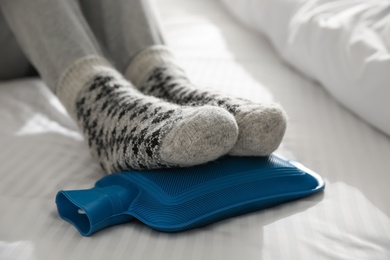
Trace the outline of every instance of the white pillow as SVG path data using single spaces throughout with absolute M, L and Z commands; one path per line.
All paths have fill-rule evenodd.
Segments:
M 390 136 L 390 1 L 386 0 L 246 0 L 221 0 L 232 13 L 247 25 L 267 35 L 281 56 L 289 63 L 308 76 L 318 81 L 340 102 L 359 116 Z

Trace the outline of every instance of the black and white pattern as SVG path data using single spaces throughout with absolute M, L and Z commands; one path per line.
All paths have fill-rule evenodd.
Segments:
M 157 99 L 147 98 L 133 90 L 129 84 L 123 84 L 110 75 L 100 76 L 95 77 L 89 84 L 78 96 L 76 104 L 77 118 L 78 123 L 87 138 L 88 144 L 92 149 L 94 155 L 98 158 L 103 168 L 108 172 L 123 171 L 129 169 L 139 169 L 174 166 L 174 165 L 162 161 L 158 155 L 158 151 L 164 134 L 169 131 L 173 124 L 183 118 L 182 110 L 168 106 L 163 102 Z
M 241 109 L 245 106 L 253 104 L 252 101 L 236 97 L 232 97 L 220 92 L 210 89 L 200 89 L 192 84 L 185 75 L 184 71 L 180 68 L 171 64 L 167 64 L 155 68 L 151 73 L 143 84 L 138 87 L 142 92 L 177 104 L 191 106 L 197 106 L 208 105 L 217 106 L 225 109 L 232 114 L 236 115 L 240 113 Z
M 210 106 L 200 107 L 179 106 L 154 97 L 144 95 L 127 81 L 115 70 L 103 62 L 96 59 L 87 58 L 77 63 L 65 73 L 59 85 L 59 97 L 82 131 L 94 157 L 98 159 L 102 168 L 108 173 L 119 172 L 134 169 L 147 169 L 183 166 L 190 166 L 207 162 L 215 159 L 227 153 L 235 144 L 238 134 L 238 128 L 233 116 L 222 109 Z
M 277 149 L 284 135 L 286 128 L 286 116 L 282 108 L 276 104 L 261 104 L 237 97 L 233 97 L 217 91 L 209 89 L 199 88 L 191 83 L 186 76 L 184 72 L 175 61 L 173 56 L 167 47 L 163 46 L 153 46 L 146 49 L 135 57 L 127 70 L 126 75 L 135 85 L 139 90 L 145 94 L 154 96 L 177 104 L 197 107 L 208 105 L 223 108 L 234 116 L 239 128 L 239 134 L 238 139 L 230 154 L 234 155 L 249 156 L 261 156 L 268 155 Z

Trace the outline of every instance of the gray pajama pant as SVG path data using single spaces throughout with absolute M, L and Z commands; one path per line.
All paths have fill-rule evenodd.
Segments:
M 149 1 L 141 0 L 36 0 L 0 0 L 0 80 L 5 80 L 32 75 L 35 68 L 50 88 L 54 91 L 58 80 L 65 69 L 77 60 L 89 55 L 100 55 L 113 62 L 117 69 L 122 72 L 126 69 L 132 58 L 140 51 L 152 45 L 163 44 L 164 42 L 154 8 Z

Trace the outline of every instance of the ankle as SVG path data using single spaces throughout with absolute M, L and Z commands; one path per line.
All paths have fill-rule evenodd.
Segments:
M 141 85 L 146 79 L 156 68 L 161 67 L 168 65 L 179 67 L 172 52 L 171 52 L 169 48 L 163 45 L 155 45 L 145 49 L 136 55 L 128 67 L 125 71 L 125 77 L 129 80 L 136 86 Z
M 55 93 L 61 101 L 67 110 L 70 115 L 75 118 L 76 113 L 75 109 L 75 105 L 77 97 L 80 92 L 87 84 L 90 81 L 97 75 L 102 74 L 115 74 L 120 75 L 106 59 L 102 57 L 98 56 L 87 56 L 83 58 L 78 60 L 68 67 L 62 74 L 58 82 Z

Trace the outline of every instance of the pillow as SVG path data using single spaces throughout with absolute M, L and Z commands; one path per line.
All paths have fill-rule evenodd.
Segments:
M 255 0 L 221 0 L 225 5 L 238 19 L 257 31 L 265 34 L 270 40 L 283 59 L 309 77 L 318 81 L 341 103 L 360 117 L 390 136 L 390 104 L 388 100 L 390 96 L 390 12 L 390 2 L 386 0 L 359 0 L 355 1 L 345 0 Z
M 135 218 L 157 230 L 168 232 L 176 232 L 198 227 L 231 217 L 303 197 L 324 189 L 324 182 L 321 177 L 297 162 L 288 161 L 277 155 L 272 155 L 268 157 L 224 157 L 210 163 L 189 168 L 182 168 L 136 171 L 108 175 L 97 182 L 94 188 L 88 190 L 70 191 L 60 191 L 56 198 L 57 207 L 60 217 L 74 225 L 82 235 L 88 236 L 97 231 L 106 227 L 127 222 Z

